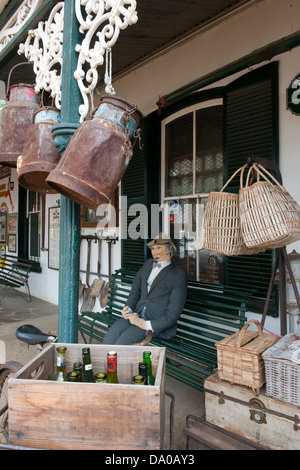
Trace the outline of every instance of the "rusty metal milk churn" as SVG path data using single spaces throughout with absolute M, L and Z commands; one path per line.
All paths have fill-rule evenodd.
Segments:
M 0 140 L 0 163 L 6 166 L 13 167 L 17 167 L 17 159 L 23 150 L 27 129 L 32 125 L 34 113 L 39 109 L 39 99 L 32 86 L 23 84 L 13 85 L 9 91 L 9 104 L 2 109 L 1 119 Z
M 131 138 L 137 138 L 140 131 L 139 126 L 140 122 L 143 118 L 142 114 L 137 108 L 121 98 L 113 96 L 103 96 L 100 104 L 94 115 L 92 120 L 81 123 L 71 139 L 60 161 L 54 170 L 48 176 L 47 183 L 65 196 L 78 203 L 95 210 L 99 205 L 108 203 L 111 198 L 125 171 L 132 156 L 133 150 Z
M 53 193 L 57 192 L 46 183 L 46 179 L 49 174 L 56 166 L 60 159 L 60 154 L 54 144 L 54 139 L 51 131 L 52 127 L 61 121 L 60 113 L 56 108 L 48 107 L 43 107 L 34 113 L 34 122 L 27 131 L 26 137 L 22 154 L 18 159 L 18 181 L 20 185 L 30 190 L 42 193 Z

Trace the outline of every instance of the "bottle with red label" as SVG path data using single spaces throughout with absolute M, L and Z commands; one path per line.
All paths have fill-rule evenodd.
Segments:
M 107 353 L 107 375 L 106 382 L 109 383 L 119 383 L 118 381 L 117 368 L 117 353 L 113 351 Z

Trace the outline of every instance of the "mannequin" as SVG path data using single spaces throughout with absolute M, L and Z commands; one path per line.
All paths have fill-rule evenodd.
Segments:
M 161 232 L 157 237 L 147 244 L 151 251 L 152 258 L 149 258 L 137 274 L 134 280 L 133 285 L 125 306 L 122 311 L 122 318 L 116 321 L 114 325 L 110 328 L 104 339 L 103 344 L 132 344 L 144 339 L 148 330 L 152 329 L 154 337 L 169 339 L 176 335 L 177 321 L 181 313 L 185 303 L 187 290 L 187 272 L 175 262 L 173 258 L 176 252 L 176 248 L 172 240 Z

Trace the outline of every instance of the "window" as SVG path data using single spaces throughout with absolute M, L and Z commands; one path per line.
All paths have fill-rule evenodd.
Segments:
M 203 102 L 183 110 L 164 120 L 162 124 L 162 141 L 163 183 L 162 188 L 163 202 L 167 204 L 169 209 L 166 213 L 169 220 L 165 219 L 163 224 L 169 224 L 168 230 L 176 243 L 180 262 L 188 272 L 190 279 L 194 280 L 218 283 L 223 283 L 223 256 L 210 253 L 205 250 L 199 250 L 199 243 L 202 219 L 205 205 L 209 192 L 220 190 L 223 185 L 223 110 L 222 99 Z

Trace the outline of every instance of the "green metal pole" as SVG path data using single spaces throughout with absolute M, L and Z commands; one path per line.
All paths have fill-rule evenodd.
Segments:
M 79 269 L 80 223 L 80 206 L 76 203 L 61 195 L 60 232 L 59 288 L 58 309 L 58 342 L 77 343 L 78 339 L 78 303 Z M 54 142 L 62 155 L 70 139 L 79 125 L 79 113 L 78 108 L 82 101 L 79 89 L 73 74 L 77 66 L 77 53 L 75 49 L 76 44 L 80 43 L 82 38 L 79 32 L 79 27 L 75 12 L 75 1 L 67 0 L 64 3 L 64 25 L 63 48 L 62 80 L 61 113 L 61 123 L 53 127 Z

